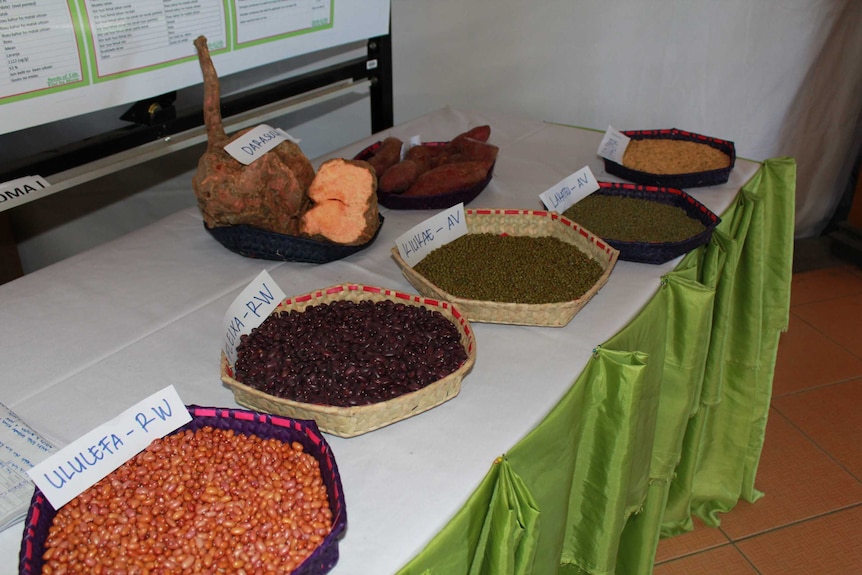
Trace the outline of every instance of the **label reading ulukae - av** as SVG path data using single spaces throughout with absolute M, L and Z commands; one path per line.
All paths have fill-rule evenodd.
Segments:
M 435 215 L 410 229 L 396 240 L 396 245 L 400 255 L 411 268 L 433 250 L 468 233 L 463 203 L 460 203 Z

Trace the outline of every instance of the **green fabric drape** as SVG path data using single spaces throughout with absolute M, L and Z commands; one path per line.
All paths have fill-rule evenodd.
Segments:
M 664 277 L 656 295 L 625 328 L 599 347 L 567 393 L 544 420 L 496 462 L 466 504 L 424 550 L 399 571 L 400 575 L 505 574 L 569 575 L 650 574 L 659 538 L 691 530 L 694 516 L 713 526 L 719 524 L 718 514 L 730 510 L 740 498 L 754 502 L 760 495 L 754 485 L 766 425 L 779 333 L 788 327 L 796 164 L 790 158 L 768 159 L 740 192 L 708 244 L 688 254 L 676 269 Z

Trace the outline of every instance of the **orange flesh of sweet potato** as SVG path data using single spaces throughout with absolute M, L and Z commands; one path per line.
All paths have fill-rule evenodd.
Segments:
M 374 235 L 379 225 L 379 220 L 376 191 L 378 183 L 372 167 L 366 162 L 336 158 L 322 163 L 307 193 L 313 205 L 303 214 L 300 223 L 300 233 L 310 237 L 321 237 L 336 243 L 348 245 L 358 245 L 369 241 Z

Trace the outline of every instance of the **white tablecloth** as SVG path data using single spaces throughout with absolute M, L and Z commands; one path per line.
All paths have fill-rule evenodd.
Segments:
M 145 228 L 0 287 L 0 323 L 2 327 L 0 401 L 58 445 L 66 444 L 157 390 L 172 383 L 187 404 L 234 407 L 233 395 L 220 383 L 218 363 L 224 313 L 237 294 L 265 267 L 288 297 L 348 281 L 414 292 L 389 255 L 395 239 L 434 212 L 381 210 L 386 220 L 376 242 L 365 250 L 337 262 L 320 265 L 253 260 L 230 253 L 204 231 L 198 210 L 185 210 Z M 579 374 L 594 348 L 622 328 L 656 292 L 661 276 L 678 264 L 678 259 L 659 266 L 619 261 L 606 284 L 565 328 L 474 324 L 479 356 L 458 397 L 423 414 L 350 440 L 327 435 L 341 472 L 347 506 L 348 528 L 339 546 L 341 556 L 333 575 L 392 574 L 424 547 L 462 505 L 495 460 L 542 420 Z M 543 209 L 537 195 L 587 164 L 599 180 L 619 181 L 606 173 L 596 152 L 602 133 L 491 113 L 444 108 L 315 160 L 316 165 L 329 157 L 351 157 L 366 146 L 390 134 L 406 139 L 417 135 L 424 141 L 446 140 L 473 126 L 491 124 L 491 142 L 501 147 L 492 182 L 468 207 Z M 728 184 L 686 191 L 719 214 L 731 203 L 740 187 L 755 173 L 760 164 L 738 159 Z M 0 575 L 15 573 L 22 530 L 22 523 L 0 533 Z

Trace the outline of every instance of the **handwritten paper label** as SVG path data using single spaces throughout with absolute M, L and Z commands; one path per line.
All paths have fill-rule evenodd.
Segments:
M 420 145 L 422 143 L 420 135 L 415 135 L 410 138 L 402 143 L 400 154 L 400 159 L 404 160 L 408 152 L 412 147 Z
M 242 335 L 250 333 L 252 329 L 260 325 L 281 302 L 285 299 L 285 295 L 265 269 L 237 296 L 229 307 L 224 317 L 223 324 L 224 329 L 223 350 L 231 366 L 236 362 L 236 347 Z
M 191 420 L 191 416 L 173 386 L 168 386 L 128 409 L 118 416 L 94 429 L 29 470 L 28 474 L 55 508 L 59 508 L 142 451 L 154 440 L 168 434 Z
M 467 234 L 467 230 L 463 203 L 459 203 L 415 226 L 396 240 L 396 244 L 401 257 L 412 267 L 433 250 L 462 236 Z
M 36 175 L 32 175 L 5 182 L 0 185 L 0 211 L 6 210 L 50 194 L 50 185 L 43 177 Z
M 229 154 L 244 165 L 249 165 L 282 142 L 287 140 L 299 142 L 282 129 L 271 127 L 265 123 L 253 128 L 224 147 Z
M 623 156 L 630 141 L 629 137 L 609 125 L 597 152 L 599 156 L 622 165 Z
M 589 167 L 585 167 L 564 179 L 541 194 L 540 198 L 547 209 L 561 213 L 573 205 L 579 200 L 600 188 L 599 184 Z

